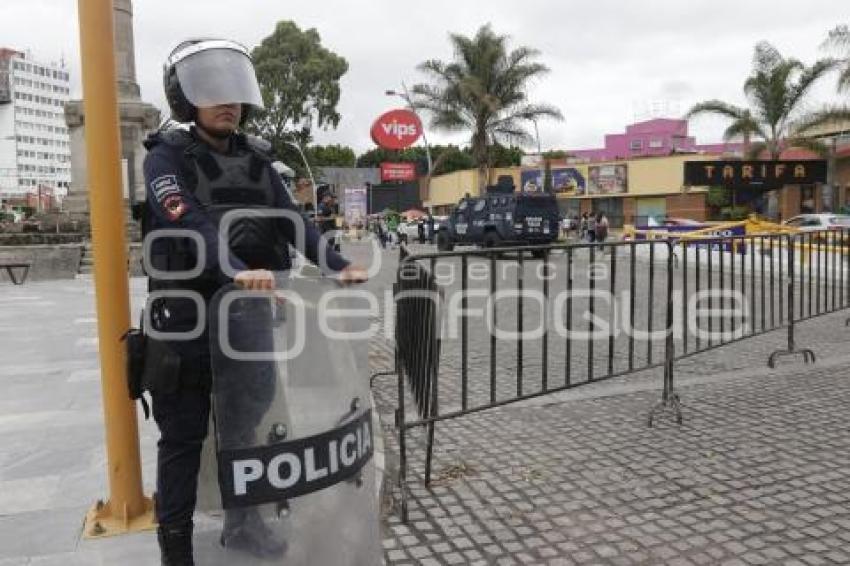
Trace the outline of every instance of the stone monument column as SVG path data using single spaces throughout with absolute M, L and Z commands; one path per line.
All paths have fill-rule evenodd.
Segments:
M 115 44 L 115 56 L 120 118 L 121 157 L 126 163 L 127 190 L 125 196 L 129 205 L 144 199 L 144 183 L 142 166 L 145 154 L 142 142 L 149 131 L 157 129 L 160 119 L 160 112 L 156 107 L 141 100 L 139 86 L 136 80 L 135 67 L 132 0 L 113 0 L 113 9 Z M 65 117 L 69 130 L 71 153 L 71 186 L 63 208 L 76 216 L 88 216 L 89 209 L 88 192 L 88 181 L 86 171 L 85 125 L 84 107 L 81 99 L 68 102 L 65 108 Z

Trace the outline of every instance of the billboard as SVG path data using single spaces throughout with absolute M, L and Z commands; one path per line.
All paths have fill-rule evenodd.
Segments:
M 552 189 L 554 194 L 581 195 L 585 194 L 586 188 L 586 180 L 584 175 L 579 169 L 570 167 L 571 168 L 560 168 L 551 170 Z M 543 179 L 544 171 L 541 169 L 533 169 L 521 171 L 521 186 L 523 191 L 528 192 L 535 192 L 543 190 Z
M 602 195 L 623 194 L 628 192 L 627 164 L 612 164 L 608 165 L 588 166 L 588 176 L 587 195 Z
M 684 163 L 685 186 L 727 186 L 771 189 L 789 185 L 825 183 L 827 175 L 827 162 L 822 160 L 745 161 L 722 161 L 688 161 Z
M 401 181 L 400 182 L 412 181 L 416 179 L 416 168 L 414 163 L 406 162 L 397 163 L 387 162 L 380 163 L 380 176 L 381 182 Z
M 360 224 L 365 226 L 367 214 L 367 189 L 364 187 L 346 187 L 343 189 L 344 195 L 344 213 L 345 221 L 348 226 L 352 226 Z

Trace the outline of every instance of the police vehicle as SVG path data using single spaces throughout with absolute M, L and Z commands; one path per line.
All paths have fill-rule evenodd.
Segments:
M 559 209 L 554 195 L 541 192 L 515 192 L 511 177 L 500 177 L 498 185 L 488 187 L 485 195 L 478 197 L 465 196 L 460 201 L 446 222 L 439 226 L 436 240 L 439 251 L 451 251 L 455 245 L 476 245 L 487 248 L 509 245 L 538 245 L 552 243 L 559 235 Z

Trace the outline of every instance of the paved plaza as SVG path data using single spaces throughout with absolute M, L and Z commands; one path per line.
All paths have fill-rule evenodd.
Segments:
M 399 490 L 390 484 L 385 490 L 385 558 L 388 564 L 803 564 L 850 564 L 850 352 L 846 347 L 850 333 L 840 312 L 800 324 L 797 340 L 819 355 L 814 367 L 787 360 L 775 371 L 764 366 L 770 352 L 785 345 L 783 332 L 774 332 L 675 363 L 677 384 L 684 404 L 684 425 L 662 416 L 655 428 L 646 428 L 646 413 L 660 398 L 661 371 L 652 370 L 437 424 L 433 485 L 425 489 L 423 428 L 409 434 L 410 523 L 399 521 Z M 92 281 L 83 279 L 0 286 L 0 510 L 0 566 L 121 564 L 156 565 L 158 561 L 152 532 L 94 542 L 80 539 L 84 512 L 94 501 L 106 495 L 101 405 Z M 374 394 L 382 419 L 390 483 L 398 469 L 396 433 L 392 425 L 397 391 L 394 376 L 377 380 Z M 140 422 L 146 492 L 152 492 L 156 429 L 152 422 Z M 376 371 L 392 367 L 392 344 L 381 337 L 372 344 L 371 368 Z M 383 270 L 368 286 L 381 291 L 393 282 L 396 251 L 386 251 Z M 448 358 L 440 389 L 450 393 L 457 383 L 456 361 Z M 133 279 L 133 312 L 141 306 L 145 291 L 144 279 Z M 366 250 L 357 246 L 351 254 L 363 258 Z

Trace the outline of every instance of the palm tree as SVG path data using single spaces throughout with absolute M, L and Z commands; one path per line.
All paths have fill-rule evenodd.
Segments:
M 839 72 L 837 87 L 838 93 L 850 93 L 850 26 L 845 24 L 837 26 L 829 32 L 828 37 L 821 46 L 825 49 L 839 52 L 838 57 L 835 62 Z M 795 131 L 801 133 L 824 125 L 850 121 L 850 105 L 827 106 L 802 118 L 795 126 Z
M 450 40 L 455 52 L 453 61 L 428 60 L 419 65 L 419 69 L 433 78 L 433 84 L 418 84 L 413 87 L 416 106 L 431 112 L 431 127 L 451 131 L 471 131 L 471 151 L 479 171 L 479 188 L 483 188 L 487 183 L 492 162 L 490 148 L 501 140 L 516 143 L 531 142 L 531 137 L 526 128 L 535 118 L 544 117 L 562 119 L 561 112 L 552 105 L 529 103 L 526 90 L 530 81 L 547 73 L 549 68 L 535 60 L 539 51 L 522 46 L 508 52 L 508 36 L 495 34 L 489 24 L 482 26 L 472 38 L 457 34 L 450 34 Z
M 813 85 L 836 64 L 832 59 L 820 59 L 811 66 L 806 66 L 796 59 L 783 57 L 776 48 L 765 41 L 755 46 L 752 72 L 744 84 L 744 91 L 750 103 L 751 108 L 744 108 L 718 100 L 711 100 L 696 104 L 687 112 L 687 118 L 703 114 L 721 115 L 732 121 L 724 133 L 726 141 L 739 136 L 743 138 L 745 155 L 749 158 L 757 158 L 766 152 L 771 159 L 778 159 L 783 149 L 790 147 L 803 147 L 824 155 L 826 148 L 820 142 L 803 136 L 796 126 L 801 117 L 804 100 Z
M 829 32 L 828 38 L 824 43 L 824 47 L 837 49 L 843 52 L 839 59 L 840 67 L 838 85 L 839 91 L 850 92 L 850 26 L 845 24 L 837 26 Z

